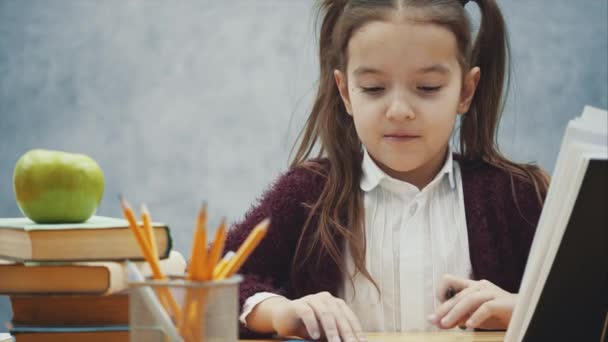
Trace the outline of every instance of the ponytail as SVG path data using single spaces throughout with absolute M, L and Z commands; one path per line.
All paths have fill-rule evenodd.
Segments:
M 476 160 L 481 159 L 508 172 L 512 177 L 516 177 L 532 184 L 535 188 L 538 200 L 542 203 L 547 191 L 549 180 L 549 176 L 536 165 L 515 163 L 509 160 L 499 152 L 496 139 L 499 124 L 509 86 L 509 45 L 505 22 L 500 10 L 495 0 L 471 0 L 478 4 L 481 14 L 481 24 L 471 52 L 470 66 L 480 66 L 481 72 L 477 89 L 468 112 L 462 118 L 460 129 L 460 145 L 461 153 L 465 160 Z
M 320 67 L 321 75 L 332 74 L 336 57 L 337 57 L 334 48 L 333 39 L 334 41 L 334 30 L 338 21 L 348 2 L 347 0 L 324 0 L 320 2 L 319 9 L 319 13 L 326 13 L 321 24 L 319 36 L 319 59 L 321 63 Z M 331 55 L 326 53 L 332 51 Z
M 334 30 L 339 19 L 344 9 L 347 4 L 347 0 L 323 0 L 319 2 L 318 11 L 319 15 L 324 14 L 319 33 L 319 60 L 320 74 L 319 85 L 314 105 L 306 121 L 305 127 L 298 136 L 299 146 L 291 162 L 291 167 L 295 167 L 303 164 L 310 155 L 319 139 L 323 140 L 320 134 L 320 128 L 323 111 L 327 110 L 337 114 L 342 106 L 339 91 L 335 85 L 333 75 L 333 71 L 337 66 L 337 62 L 338 56 L 333 43 L 334 38 Z M 321 156 L 325 152 L 322 145 L 317 155 Z
M 503 109 L 506 93 L 504 93 L 505 83 L 509 79 L 505 72 L 508 68 L 508 40 L 504 20 L 498 7 L 494 0 L 473 0 L 478 4 L 481 14 L 481 24 L 475 41 L 472 50 L 470 66 L 478 66 L 481 70 L 480 79 L 468 113 L 463 116 L 461 124 L 461 151 L 465 159 L 476 159 L 480 157 L 492 155 L 497 143 L 495 139 Z

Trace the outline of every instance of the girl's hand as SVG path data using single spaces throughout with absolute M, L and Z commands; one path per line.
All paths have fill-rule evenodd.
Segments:
M 274 330 L 281 336 L 297 336 L 305 338 L 319 339 L 324 336 L 328 342 L 338 342 L 342 341 L 346 342 L 367 341 L 363 333 L 359 321 L 352 311 L 345 303 L 342 299 L 334 297 L 328 292 L 322 292 L 316 294 L 289 301 L 282 305 L 277 307 L 272 314 L 272 322 Z
M 442 281 L 438 298 L 442 303 L 437 309 L 434 314 L 429 317 L 429 321 L 441 328 L 446 329 L 464 325 L 468 328 L 489 329 L 507 329 L 517 299 L 517 295 L 505 291 L 487 280 L 475 281 L 446 274 Z M 451 299 L 445 297 L 451 287 L 456 293 Z

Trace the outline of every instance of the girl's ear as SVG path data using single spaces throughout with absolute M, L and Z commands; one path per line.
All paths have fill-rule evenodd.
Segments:
M 335 69 L 334 72 L 334 76 L 336 83 L 338 89 L 343 102 L 345 107 L 348 114 L 352 116 L 352 109 L 349 95 L 347 82 L 345 74 L 339 70 Z
M 476 90 L 480 77 L 480 67 L 474 67 L 465 75 L 461 92 L 460 100 L 458 106 L 458 113 L 466 113 L 469 109 L 472 100 Z

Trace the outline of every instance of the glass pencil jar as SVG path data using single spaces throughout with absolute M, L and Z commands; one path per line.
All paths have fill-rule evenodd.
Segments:
M 151 342 L 161 341 L 182 342 L 238 342 L 238 287 L 243 278 L 239 274 L 227 279 L 208 281 L 192 281 L 186 280 L 182 277 L 174 277 L 164 280 L 129 281 L 129 312 L 130 342 L 142 341 Z

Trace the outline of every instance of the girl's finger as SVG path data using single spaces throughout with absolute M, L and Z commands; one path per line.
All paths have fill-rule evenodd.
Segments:
M 339 334 L 343 341 L 350 342 L 356 342 L 355 334 L 347 317 L 344 313 L 340 303 L 343 300 L 332 297 L 332 298 L 325 302 L 326 306 L 330 309 L 335 319 Z
M 444 274 L 437 290 L 436 297 L 441 302 L 447 301 L 446 294 L 450 288 L 455 292 L 459 292 L 466 288 L 472 286 L 477 282 L 466 278 L 459 277 L 451 274 Z
M 492 302 L 488 301 L 479 306 L 477 310 L 471 314 L 469 318 L 466 322 L 466 326 L 469 328 L 475 328 L 480 326 L 487 320 L 492 316 L 491 303 Z
M 466 288 L 458 293 L 452 298 L 442 303 L 436 310 L 434 314 L 429 317 L 429 321 L 434 324 L 438 325 L 445 315 L 463 298 L 474 292 L 479 291 L 479 288 L 475 286 L 470 287 Z
M 330 342 L 341 342 L 339 335 L 338 330 L 335 319 L 332 312 L 318 296 L 315 296 L 310 298 L 307 302 L 310 306 L 314 312 L 317 320 L 320 321 L 327 340 Z
M 342 299 L 338 302 L 341 308 L 344 315 L 348 321 L 356 337 L 357 341 L 364 342 L 368 341 L 365 334 L 364 334 L 358 318 L 356 316 L 344 301 Z
M 307 331 L 309 336 L 313 339 L 319 339 L 321 336 L 320 329 L 315 313 L 313 309 L 305 300 L 299 300 L 294 303 L 296 313 L 303 323 Z
M 476 310 L 484 303 L 493 299 L 494 299 L 494 295 L 487 291 L 476 291 L 462 298 L 452 308 L 440 321 L 441 327 L 446 328 L 451 328 L 457 325 L 462 320 L 468 318 L 469 314 Z

